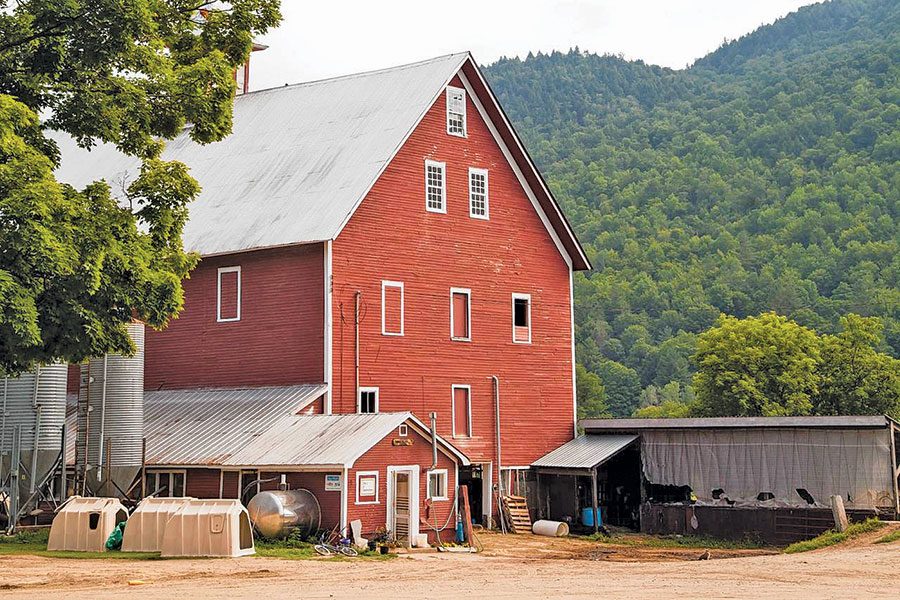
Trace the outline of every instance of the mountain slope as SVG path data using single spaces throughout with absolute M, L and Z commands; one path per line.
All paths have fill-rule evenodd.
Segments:
M 896 357 L 900 351 L 900 68 L 900 3 L 886 0 L 843 0 L 807 7 L 723 47 L 682 72 L 574 51 L 500 60 L 486 69 L 487 76 L 569 215 L 594 264 L 596 271 L 576 280 L 577 353 L 579 361 L 603 379 L 612 413 L 626 416 L 635 409 L 640 394 L 644 403 L 688 397 L 695 334 L 711 326 L 721 312 L 742 317 L 773 309 L 821 332 L 833 332 L 842 313 L 880 316 L 885 324 L 885 350 Z

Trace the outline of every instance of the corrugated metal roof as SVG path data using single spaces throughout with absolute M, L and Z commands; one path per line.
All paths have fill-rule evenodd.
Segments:
M 586 419 L 578 424 L 587 431 L 619 431 L 657 429 L 737 428 L 879 428 L 888 426 L 889 418 L 881 415 L 873 416 L 810 416 L 788 417 L 734 417 L 700 418 L 642 419 Z
M 535 461 L 531 465 L 535 467 L 569 469 L 590 469 L 599 465 L 608 460 L 638 439 L 638 435 L 631 434 L 617 435 L 613 434 L 605 435 L 592 435 L 588 434 L 577 437 Z
M 409 412 L 369 414 L 301 415 L 296 414 L 327 391 L 326 385 L 305 385 L 301 386 L 234 389 L 167 390 L 146 393 L 144 433 L 147 443 L 147 464 L 157 466 L 297 467 L 310 466 L 352 466 L 357 459 L 404 422 L 409 422 L 427 437 L 427 427 Z M 69 399 L 72 406 L 68 420 L 70 442 L 68 446 L 67 461 L 74 464 L 75 399 Z M 438 443 L 465 464 L 469 464 L 467 457 L 439 436 Z
M 187 130 L 167 144 L 162 158 L 185 162 L 202 187 L 202 194 L 190 207 L 190 218 L 184 230 L 185 247 L 205 255 L 333 239 L 381 172 L 469 54 L 458 53 L 393 68 L 254 92 L 235 97 L 233 133 L 222 141 L 204 146 L 190 140 Z M 57 178 L 79 188 L 96 179 L 107 179 L 117 197 L 138 174 L 139 160 L 123 155 L 110 145 L 101 145 L 88 152 L 79 148 L 70 137 L 54 132 L 63 157 Z
M 144 392 L 144 436 L 147 441 L 147 464 L 194 465 L 218 464 L 267 430 L 272 423 L 302 410 L 325 393 L 328 387 L 323 384 L 279 387 L 216 389 L 170 390 Z M 77 396 L 69 397 L 69 413 L 67 417 L 67 463 L 74 464 L 74 449 L 77 426 L 75 407 Z

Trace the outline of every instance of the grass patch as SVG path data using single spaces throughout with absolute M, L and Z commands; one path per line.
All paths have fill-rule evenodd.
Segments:
M 324 559 L 329 560 L 349 560 L 364 559 L 385 560 L 395 557 L 391 554 L 383 555 L 377 552 L 359 550 L 359 557 L 347 557 L 340 555 L 334 555 L 330 557 L 324 557 L 316 552 L 314 548 L 315 540 L 297 535 L 292 535 L 284 539 L 274 540 L 260 539 L 256 540 L 256 550 L 257 556 L 296 560 Z
M 900 529 L 898 529 L 882 537 L 875 541 L 875 543 L 880 544 L 893 543 L 891 542 L 900 541 Z
M 844 533 L 831 530 L 809 540 L 794 543 L 785 548 L 784 552 L 789 554 L 815 550 L 838 544 L 857 536 L 877 530 L 885 526 L 885 523 L 871 517 L 864 522 L 851 524 Z
M 766 545 L 755 539 L 733 540 L 727 540 L 704 536 L 651 536 L 635 534 L 616 534 L 609 536 L 598 533 L 585 538 L 603 544 L 633 547 L 660 548 L 686 548 L 732 550 L 747 549 L 765 549 Z

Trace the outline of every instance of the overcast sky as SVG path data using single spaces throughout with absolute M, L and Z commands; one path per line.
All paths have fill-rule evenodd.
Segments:
M 403 64 L 452 52 L 471 50 L 479 64 L 488 64 L 503 56 L 526 56 L 529 51 L 567 50 L 575 46 L 598 53 L 611 53 L 679 69 L 718 47 L 725 38 L 734 39 L 814 1 L 810 0 L 456 0 L 449 2 L 395 0 L 369 1 L 328 0 L 320 3 L 303 0 L 282 0 L 283 25 L 260 40 L 271 48 L 255 54 L 251 65 L 251 89 L 257 89 Z

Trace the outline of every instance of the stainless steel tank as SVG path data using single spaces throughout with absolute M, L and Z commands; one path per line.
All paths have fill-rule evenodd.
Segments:
M 96 495 L 117 496 L 129 489 L 141 467 L 144 414 L 144 324 L 133 323 L 128 326 L 128 332 L 138 350 L 132 357 L 110 354 L 90 360 L 88 364 L 82 366 L 81 395 L 88 398 L 89 409 L 86 427 L 87 437 L 87 460 L 90 467 L 87 478 L 87 484 Z
M 62 438 L 66 412 L 67 364 L 52 364 L 38 367 L 33 371 L 17 377 L 0 378 L 0 485 L 6 480 L 10 472 L 15 434 L 18 428 L 20 439 L 20 477 L 19 484 L 21 502 L 25 501 L 47 478 L 61 452 Z
M 261 492 L 253 497 L 247 506 L 251 521 L 261 535 L 268 538 L 278 538 L 285 537 L 290 534 L 292 530 L 299 529 L 304 536 L 311 534 L 318 530 L 321 524 L 321 510 L 317 498 L 309 491 L 305 489 Z

